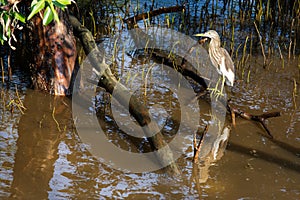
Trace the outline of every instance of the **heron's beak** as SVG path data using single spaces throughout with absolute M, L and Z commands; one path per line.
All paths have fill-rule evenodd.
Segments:
M 195 34 L 192 36 L 201 37 L 199 36 L 204 37 L 208 37 L 204 34 L 206 33 L 197 33 L 199 34 Z

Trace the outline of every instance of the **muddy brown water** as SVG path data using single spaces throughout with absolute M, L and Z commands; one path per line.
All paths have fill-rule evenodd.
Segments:
M 14 90 L 1 89 L 0 154 L 0 199 L 108 199 L 112 198 L 117 199 L 213 199 L 217 198 L 232 199 L 300 199 L 300 121 L 299 72 L 297 59 L 286 62 L 283 69 L 280 61 L 274 61 L 264 70 L 261 65 L 262 59 L 253 59 L 251 63 L 250 85 L 245 81 L 236 82 L 231 94 L 233 105 L 247 112 L 255 114 L 276 111 L 280 111 L 282 116 L 268 120 L 267 124 L 273 135 L 275 140 L 268 139 L 264 130 L 256 123 L 238 118 L 236 127 L 232 129 L 227 147 L 222 158 L 211 165 L 209 169 L 207 182 L 199 183 L 197 179 L 198 175 L 194 173 L 192 159 L 192 135 L 190 146 L 177 161 L 182 173 L 182 177 L 172 177 L 160 172 L 126 173 L 113 169 L 96 159 L 87 149 L 86 144 L 82 143 L 73 123 L 71 112 L 72 112 L 70 99 L 50 96 L 46 94 L 30 90 L 20 90 L 20 96 L 27 109 L 23 115 L 16 108 L 12 114 L 8 106 L 9 100 L 17 98 Z M 209 110 L 209 104 L 202 103 L 203 109 Z M 121 139 L 116 132 L 116 141 Z M 163 99 L 168 103 L 168 98 Z

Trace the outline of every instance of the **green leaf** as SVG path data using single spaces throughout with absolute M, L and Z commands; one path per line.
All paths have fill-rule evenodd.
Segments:
M 45 5 L 45 0 L 41 0 L 35 4 L 32 9 L 30 14 L 27 19 L 29 20 L 36 14 L 43 9 L 44 9 Z
M 11 23 L 9 19 L 6 23 L 6 31 L 5 29 L 6 32 L 5 33 L 8 38 L 12 37 L 11 36 L 11 30 L 10 25 Z
M 53 1 L 53 4 L 57 7 L 63 10 L 68 6 L 61 4 L 58 2 L 57 1 Z
M 53 1 L 54 3 L 55 1 L 58 2 L 59 4 L 66 5 L 64 6 L 69 5 L 71 4 L 71 0 L 57 0 Z
M 33 0 L 31 4 L 31 8 L 34 8 L 32 7 L 38 3 L 38 0 Z
M 16 12 L 13 12 L 14 18 L 24 23 L 26 22 L 26 20 L 25 16 L 20 13 Z
M 4 33 L 7 35 L 8 30 L 11 23 L 10 16 L 6 13 L 4 13 L 3 17 L 2 15 L 4 22 L 3 26 L 4 28 Z
M 53 14 L 54 20 L 58 22 L 59 22 L 59 18 L 57 13 L 54 7 L 52 2 L 50 3 L 49 4 L 49 5 Z
M 7 13 L 2 13 L 0 16 L 1 17 L 0 20 L 0 34 L 1 32 L 0 40 L 2 41 L 6 41 L 8 40 L 6 36 L 7 36 L 7 31 L 8 31 L 6 27 L 7 25 L 8 16 Z
M 52 11 L 50 7 L 48 5 L 44 13 L 43 24 L 43 25 L 47 25 L 52 21 L 54 16 Z
M 5 37 L 4 34 L 2 24 L 0 27 L 0 41 L 3 46 L 5 40 L 4 37 Z

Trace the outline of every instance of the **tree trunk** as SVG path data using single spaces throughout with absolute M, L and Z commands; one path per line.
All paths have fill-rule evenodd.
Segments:
M 62 96 L 71 94 L 72 76 L 76 62 L 77 55 L 76 50 L 76 41 L 74 37 L 72 27 L 69 22 L 68 13 L 57 8 L 57 12 L 60 20 L 59 22 L 53 21 L 47 26 L 43 26 L 41 16 L 44 14 L 37 14 L 27 25 L 28 30 L 26 39 L 27 41 L 29 52 L 29 63 L 32 76 L 32 82 L 35 89 L 46 91 L 52 94 Z

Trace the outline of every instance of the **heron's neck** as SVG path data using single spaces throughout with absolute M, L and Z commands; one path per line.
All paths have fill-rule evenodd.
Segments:
M 220 48 L 221 46 L 220 40 L 211 40 L 210 42 L 210 46 L 216 48 Z

